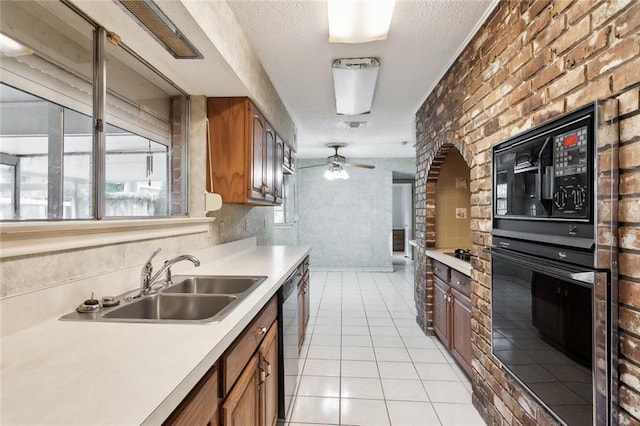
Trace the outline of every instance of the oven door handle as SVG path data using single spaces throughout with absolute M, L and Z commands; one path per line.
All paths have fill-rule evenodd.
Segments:
M 510 262 L 523 265 L 533 270 L 564 280 L 568 280 L 583 286 L 593 287 L 595 279 L 595 270 L 578 268 L 567 268 L 567 266 L 553 261 L 539 258 L 524 254 L 516 253 L 495 246 L 484 250 L 492 255 Z

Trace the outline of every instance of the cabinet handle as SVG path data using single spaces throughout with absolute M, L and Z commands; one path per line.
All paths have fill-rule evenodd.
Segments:
M 265 362 L 267 366 L 266 367 L 266 377 L 269 377 L 271 374 L 271 365 L 265 358 L 264 362 Z
M 463 283 L 461 281 L 457 281 L 457 285 L 462 285 Z
M 266 333 L 267 332 L 267 328 L 265 327 L 259 327 L 258 329 L 258 333 L 257 331 L 256 336 L 262 335 Z
M 448 298 L 447 294 L 443 294 L 443 296 L 444 300 L 448 300 Z
M 435 270 L 438 272 L 442 272 L 442 269 L 436 267 Z
M 266 378 L 265 372 L 261 364 L 258 364 L 259 374 L 259 378 L 258 387 L 265 382 Z
M 267 195 L 266 194 L 268 190 L 268 186 L 264 184 L 260 187 L 260 193 L 263 197 Z

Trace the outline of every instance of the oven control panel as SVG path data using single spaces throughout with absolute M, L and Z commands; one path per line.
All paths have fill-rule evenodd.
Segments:
M 588 216 L 589 194 L 588 188 L 589 170 L 589 138 L 587 125 L 565 133 L 554 135 L 554 178 L 553 217 L 567 217 L 572 218 Z

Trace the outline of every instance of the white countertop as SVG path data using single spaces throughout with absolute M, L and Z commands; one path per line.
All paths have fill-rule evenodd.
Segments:
M 439 261 L 444 264 L 470 277 L 472 268 L 470 262 L 464 261 L 446 253 L 454 252 L 456 249 L 439 249 L 435 250 L 433 249 L 431 250 L 426 250 L 425 253 L 427 256 Z
M 26 424 L 117 424 L 161 424 L 271 297 L 294 268 L 311 251 L 309 246 L 258 246 L 241 253 L 203 264 L 192 272 L 204 275 L 220 274 L 231 275 L 260 275 L 269 277 L 244 300 L 222 322 L 209 324 L 157 324 L 60 321 L 53 319 L 2 338 L 1 393 L 1 421 L 3 425 Z

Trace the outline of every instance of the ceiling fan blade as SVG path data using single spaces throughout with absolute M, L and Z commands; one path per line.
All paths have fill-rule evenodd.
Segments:
M 342 165 L 356 168 L 375 169 L 375 166 L 373 165 L 362 164 L 354 163 L 345 163 Z
M 295 168 L 298 170 L 311 168 L 320 167 L 327 167 L 328 165 L 327 163 L 323 163 L 323 164 L 312 165 L 299 167 Z

